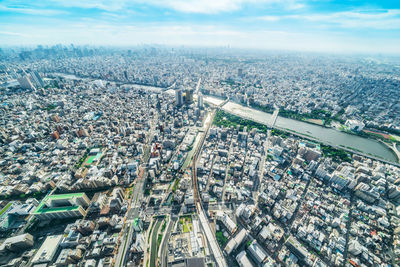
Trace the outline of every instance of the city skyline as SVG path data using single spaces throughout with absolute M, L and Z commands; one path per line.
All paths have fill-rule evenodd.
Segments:
M 236 48 L 294 50 L 324 52 L 377 53 L 400 54 L 400 13 L 399 4 L 394 1 L 353 1 L 349 4 L 342 1 L 299 1 L 295 0 L 283 1 L 228 0 L 220 1 L 183 1 L 177 0 L 165 2 L 161 1 L 61 1 L 57 0 L 37 1 L 6 1 L 0 2 L 0 46 L 22 46 L 42 44 L 46 45 L 63 44 L 125 46 L 147 44 L 198 46 L 227 46 Z

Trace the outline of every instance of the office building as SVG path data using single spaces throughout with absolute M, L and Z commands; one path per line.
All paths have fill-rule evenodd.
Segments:
M 182 90 L 179 89 L 175 91 L 175 100 L 176 106 L 182 106 L 183 104 L 183 95 Z
M 31 90 L 36 90 L 35 86 L 32 83 L 28 75 L 25 75 L 17 79 L 19 84 L 20 84 L 21 88 Z
M 198 95 L 197 104 L 198 102 L 198 107 L 199 109 L 203 109 L 204 105 L 203 100 L 204 102 L 203 95 L 201 93 Z
M 187 89 L 185 95 L 185 103 L 187 104 L 191 104 L 193 101 L 193 90 L 189 89 Z
M 45 87 L 45 84 L 40 75 L 37 71 L 32 71 L 31 70 L 30 75 L 32 79 L 32 80 L 37 88 L 41 88 Z

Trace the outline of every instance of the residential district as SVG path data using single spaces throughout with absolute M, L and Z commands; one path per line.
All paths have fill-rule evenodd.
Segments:
M 57 46 L 52 48 L 40 47 L 33 50 L 1 50 L 0 76 L 0 266 L 80 266 L 91 267 L 110 266 L 181 267 L 222 266 L 398 266 L 400 262 L 400 167 L 398 163 L 331 146 L 274 126 L 274 120 L 281 112 L 294 118 L 319 120 L 330 121 L 325 127 L 344 122 L 356 136 L 365 128 L 391 141 L 395 151 L 400 120 L 398 97 L 399 72 L 389 64 L 378 64 L 369 58 L 368 64 L 343 58 L 267 54 L 261 61 L 248 54 L 219 54 L 215 51 L 147 47 L 129 50 L 120 50 Z M 264 124 L 232 114 L 222 107 L 231 100 L 269 112 L 276 110 L 275 118 Z M 205 97 L 207 93 L 220 98 Z

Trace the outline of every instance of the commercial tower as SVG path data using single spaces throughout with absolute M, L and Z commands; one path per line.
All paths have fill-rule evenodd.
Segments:
M 176 106 L 182 106 L 183 104 L 183 94 L 181 89 L 179 89 L 175 91 L 175 100 Z
M 34 83 L 37 88 L 39 87 L 40 88 L 44 88 L 45 84 L 40 75 L 37 71 L 32 71 L 31 70 L 30 75 Z
M 203 97 L 204 96 L 200 93 L 199 92 L 197 102 L 199 110 L 200 109 L 202 109 L 204 105 L 203 100 L 204 102 Z
M 35 86 L 32 83 L 28 75 L 25 75 L 17 79 L 19 84 L 20 84 L 21 88 L 25 89 L 36 90 Z
M 187 104 L 191 104 L 193 101 L 193 90 L 189 89 L 186 90 L 185 99 L 185 103 Z

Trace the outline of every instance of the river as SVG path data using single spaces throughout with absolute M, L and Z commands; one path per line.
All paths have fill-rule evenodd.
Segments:
M 329 144 L 346 148 L 393 162 L 398 162 L 397 158 L 392 150 L 378 141 L 342 132 L 332 128 L 328 128 L 300 121 L 278 116 L 275 126 L 304 135 L 309 136 L 314 139 L 318 140 L 322 143 Z M 272 114 L 267 113 L 229 101 L 221 108 L 224 110 L 235 115 L 238 115 L 265 124 L 270 125 Z M 154 92 L 161 92 L 161 88 L 151 86 L 132 84 L 124 84 L 128 87 L 134 87 L 142 89 L 148 89 Z M 214 105 L 220 105 L 225 100 L 210 96 L 204 96 L 204 101 Z M 68 79 L 82 79 L 82 78 L 72 75 L 57 73 L 53 73 L 62 76 Z M 168 90 L 167 93 L 174 94 L 174 90 Z M 86 78 L 90 80 L 94 79 Z
M 391 150 L 381 143 L 377 141 L 346 133 L 330 128 L 320 126 L 304 122 L 278 116 L 275 126 L 309 136 L 324 143 L 351 149 L 354 150 L 393 162 L 397 162 L 397 158 Z M 221 108 L 230 113 L 251 119 L 264 124 L 270 124 L 271 120 L 272 114 L 267 113 L 251 108 L 230 101 Z M 213 99 L 212 101 L 208 101 L 211 97 L 207 97 L 204 101 L 218 103 L 219 99 Z

